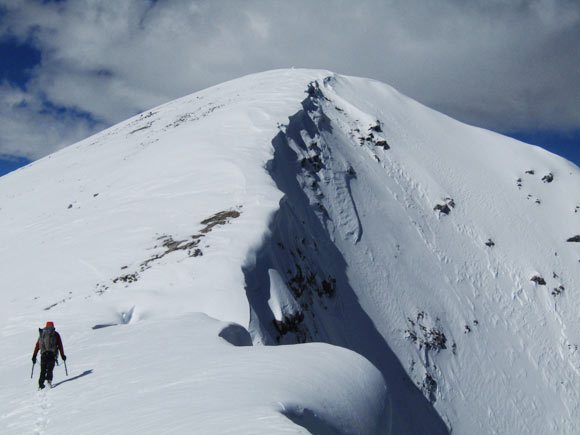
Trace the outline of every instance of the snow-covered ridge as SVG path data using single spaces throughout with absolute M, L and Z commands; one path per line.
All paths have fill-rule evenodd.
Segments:
M 236 426 L 243 433 L 279 433 L 289 430 L 319 433 L 384 433 L 571 432 L 579 412 L 574 390 L 579 372 L 575 284 L 580 280 L 580 225 L 579 168 L 538 148 L 454 121 L 411 100 L 380 82 L 309 70 L 279 70 L 241 78 L 155 108 L 0 179 L 0 241 L 7 249 L 0 253 L 0 274 L 3 278 L 0 330 L 7 349 L 2 379 L 12 379 L 0 396 L 0 416 L 9 432 L 101 433 L 139 422 L 139 432 L 219 433 Z M 35 397 L 21 386 L 36 329 L 52 319 L 63 336 L 76 375 L 60 389 Z M 114 421 L 107 416 L 126 401 L 142 404 Z M 311 342 L 327 342 L 353 351 L 322 344 L 273 347 L 269 345 Z M 49 407 L 63 412 L 49 420 L 42 412 Z M 41 413 L 35 428 L 29 419 L 33 413 Z M 246 327 L 255 346 L 246 348 L 231 345 L 250 344 Z M 91 428 L 84 427 L 90 410 Z M 80 393 L 87 407 L 75 400 Z

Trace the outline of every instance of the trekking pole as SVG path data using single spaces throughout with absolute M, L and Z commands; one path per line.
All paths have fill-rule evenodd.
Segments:
M 64 362 L 66 376 L 68 377 L 68 372 L 66 362 L 66 360 L 62 362 Z
M 33 375 L 35 363 L 33 363 L 32 367 L 31 376 L 31 380 L 33 377 Z

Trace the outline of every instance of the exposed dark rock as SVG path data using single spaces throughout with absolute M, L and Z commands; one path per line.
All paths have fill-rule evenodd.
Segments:
M 139 275 L 136 271 L 135 273 L 124 275 L 116 278 L 112 280 L 114 284 L 115 283 L 120 282 L 131 283 L 135 282 L 139 279 Z
M 488 239 L 488 240 L 485 244 L 486 246 L 491 247 L 495 246 L 495 244 L 492 239 Z
M 375 142 L 375 145 L 381 147 L 385 150 L 391 149 L 386 140 L 379 140 Z
M 560 295 L 565 289 L 564 286 L 560 285 L 558 288 L 554 288 L 551 294 L 555 297 Z
M 324 167 L 319 155 L 315 155 L 310 157 L 301 159 L 301 167 L 306 168 L 307 164 L 311 166 L 314 170 L 316 172 L 320 171 L 323 167 Z
M 527 174 L 534 175 L 535 173 L 535 171 L 533 170 L 528 170 L 524 172 Z
M 424 348 L 428 351 L 433 351 L 438 352 L 441 350 L 447 349 L 446 342 L 447 344 L 447 339 L 444 333 L 437 327 L 427 327 L 420 322 L 425 319 L 426 313 L 424 312 L 419 312 L 416 317 L 418 320 L 414 321 L 410 318 L 407 319 L 411 327 L 405 330 L 405 337 L 414 343 L 419 345 L 419 350 Z
M 568 239 L 567 238 L 567 242 L 580 242 L 580 235 L 577 235 L 572 237 Z
M 280 321 L 275 319 L 272 321 L 274 326 L 280 335 L 277 337 L 277 341 L 280 342 L 280 337 L 285 335 L 289 333 L 295 333 L 298 342 L 301 343 L 306 341 L 306 333 L 301 327 L 302 323 L 304 320 L 304 312 L 298 312 L 293 314 L 285 316 Z
M 531 282 L 532 281 L 539 285 L 546 285 L 546 280 L 541 277 L 536 275 L 531 278 Z
M 424 380 L 420 386 L 426 398 L 433 404 L 436 400 L 436 393 L 438 385 L 436 381 L 430 373 L 426 373 Z
M 318 292 L 319 296 L 323 296 L 324 295 L 330 297 L 334 295 L 336 291 L 336 279 L 332 278 L 329 278 L 329 280 L 323 280 L 322 283 L 322 291 Z
M 551 183 L 553 181 L 554 177 L 552 173 L 550 173 L 542 177 L 542 181 L 546 183 Z
M 129 134 L 133 134 L 139 131 L 141 131 L 147 129 L 151 127 L 152 123 L 151 124 L 138 128 L 130 132 Z
M 220 225 L 225 225 L 231 219 L 237 218 L 240 216 L 240 212 L 237 210 L 227 210 L 229 211 L 224 211 L 217 213 L 211 217 L 202 221 L 201 220 L 201 224 L 207 226 L 201 230 L 201 234 L 206 234 L 210 232 L 215 226 Z
M 451 209 L 455 207 L 456 203 L 455 202 L 452 198 L 447 197 L 443 200 L 446 201 L 442 204 L 437 204 L 434 208 L 435 211 L 438 211 L 447 215 L 450 213 Z

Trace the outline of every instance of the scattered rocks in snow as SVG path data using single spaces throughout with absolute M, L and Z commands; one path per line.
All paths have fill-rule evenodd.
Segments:
M 273 319 L 273 323 L 275 328 L 279 334 L 276 338 L 277 342 L 280 342 L 281 337 L 291 332 L 295 334 L 297 339 L 298 343 L 302 343 L 306 342 L 307 338 L 307 333 L 301 326 L 304 319 L 304 312 L 298 312 L 293 314 L 285 316 L 280 320 Z
M 464 333 L 466 334 L 471 332 L 471 327 L 469 325 L 465 325 L 464 329 Z
M 176 127 L 186 122 L 195 121 L 206 117 L 215 111 L 225 106 L 225 104 L 214 105 L 210 102 L 207 106 L 200 108 L 194 112 L 186 113 L 182 115 L 173 122 L 165 126 L 165 128 Z
M 522 185 L 522 180 L 523 179 L 519 178 L 516 180 L 516 184 L 519 189 L 521 189 Z
M 453 199 L 449 198 L 445 198 L 444 201 L 446 201 L 442 204 L 437 204 L 434 208 L 435 211 L 438 211 L 443 214 L 447 215 L 450 213 L 451 209 L 455 207 L 455 203 Z
M 430 373 L 426 373 L 425 377 L 422 383 L 418 383 L 422 391 L 425 396 L 433 405 L 436 401 L 436 393 L 438 385 L 434 377 Z
M 435 211 L 439 211 L 444 214 L 448 215 L 449 214 L 451 210 L 450 207 L 446 204 L 437 204 L 434 208 Z
M 445 335 L 438 326 L 427 326 L 422 323 L 426 316 L 426 313 L 422 311 L 417 314 L 415 322 L 410 318 L 407 319 L 409 323 L 410 327 L 404 331 L 407 338 L 414 343 L 418 345 L 420 350 L 424 348 L 428 351 L 432 351 L 439 352 L 440 350 L 447 349 L 446 342 L 447 344 L 447 339 Z
M 381 147 L 385 150 L 391 149 L 387 142 L 386 140 L 379 140 L 375 142 L 375 144 L 376 146 Z
M 382 129 L 379 121 L 377 121 L 377 124 L 370 127 L 369 129 L 370 133 L 366 136 L 359 136 L 359 142 L 361 146 L 366 145 L 364 144 L 371 143 L 369 144 L 379 147 L 384 149 L 382 150 L 389 150 L 390 146 L 385 138 L 381 137 L 376 137 L 373 132 L 378 133 L 382 133 Z M 356 132 L 360 134 L 360 131 L 357 127 L 350 132 Z
M 380 133 L 383 131 L 381 125 L 381 123 L 378 119 L 376 123 L 376 124 L 370 127 L 369 130 Z
M 577 236 L 570 237 L 568 240 L 567 238 L 567 242 L 580 242 L 580 235 L 576 235 Z
M 104 284 L 97 284 L 95 291 L 95 293 L 99 294 L 100 295 L 106 292 L 109 288 L 110 287 Z
M 198 246 L 204 237 L 217 226 L 225 225 L 242 214 L 238 209 L 232 209 L 219 212 L 200 222 L 205 227 L 198 233 L 185 240 L 174 240 L 171 235 L 164 235 L 157 237 L 157 241 L 162 241 L 161 245 L 165 250 L 147 259 L 140 264 L 140 273 L 152 267 L 150 264 L 161 259 L 172 252 L 181 251 L 186 251 L 189 257 L 198 257 L 203 255 L 203 251 Z M 121 283 L 130 284 L 136 282 L 140 277 L 139 272 L 133 272 L 111 279 L 114 284 Z M 100 284 L 97 286 L 96 293 L 101 294 L 108 290 L 107 286 Z M 124 270 L 129 267 L 124 266 L 120 269 Z
M 151 122 L 146 125 L 142 127 L 136 129 L 130 132 L 129 134 L 133 134 L 140 131 L 150 128 L 153 124 L 152 122 Z
M 352 177 L 355 178 L 356 178 L 357 175 L 356 172 L 352 166 L 349 166 L 347 170 L 347 174 Z
M 336 291 L 336 279 L 330 276 L 318 283 L 318 279 L 316 274 L 309 270 L 305 273 L 300 265 L 296 264 L 295 266 L 296 270 L 292 277 L 287 282 L 287 284 L 296 298 L 300 298 L 305 292 L 309 292 L 311 294 L 316 294 L 320 297 L 332 297 Z M 307 258 L 298 250 L 297 251 L 300 259 L 305 263 L 307 262 Z M 292 271 L 286 271 L 291 275 Z M 290 253 L 294 256 L 293 252 Z
M 491 247 L 495 246 L 495 244 L 492 239 L 488 239 L 487 243 L 486 241 L 485 244 L 486 246 Z
M 201 230 L 201 234 L 206 234 L 210 232 L 215 226 L 220 225 L 224 225 L 229 222 L 230 219 L 234 219 L 239 217 L 241 213 L 237 210 L 232 210 L 224 211 L 217 213 L 211 217 L 202 221 L 201 220 L 201 224 L 207 226 Z
M 324 166 L 321 160 L 319 155 L 315 155 L 307 158 L 306 157 L 301 160 L 301 167 L 304 168 L 308 165 L 316 172 L 320 171 Z
M 528 170 L 524 172 L 527 174 L 534 175 L 535 173 L 535 171 L 533 170 Z
M 561 285 L 557 288 L 554 288 L 551 294 L 555 297 L 560 295 L 565 289 L 563 285 Z
M 72 292 L 69 292 L 69 294 L 68 298 L 65 298 L 57 302 L 52 304 L 49 306 L 44 308 L 44 311 L 46 311 L 50 310 L 60 304 L 72 299 Z
M 320 297 L 325 296 L 331 297 L 335 294 L 336 290 L 336 279 L 335 279 L 331 277 L 327 280 L 323 280 L 321 284 L 321 288 L 317 288 L 317 293 Z
M 130 284 L 131 283 L 138 281 L 139 277 L 139 275 L 136 271 L 135 273 L 124 275 L 116 278 L 112 280 L 114 282 L 112 283 L 122 282 Z
M 73 207 L 73 204 L 69 204 L 67 208 L 70 209 Z
M 552 173 L 549 173 L 543 177 L 542 178 L 541 180 L 545 183 L 551 183 L 554 179 L 554 177 Z
M 539 285 L 546 285 L 546 283 L 545 279 L 540 276 L 536 275 L 531 278 L 532 283 L 533 282 L 534 282 Z

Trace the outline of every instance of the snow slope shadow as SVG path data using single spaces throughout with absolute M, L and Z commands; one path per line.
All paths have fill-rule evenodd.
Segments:
M 304 147 L 303 138 L 307 136 L 319 138 L 319 125 L 312 111 L 316 109 L 316 96 L 310 95 L 303 103 L 303 110 L 291 117 L 289 125 L 273 139 L 274 157 L 268 166 L 269 172 L 284 195 L 270 225 L 270 235 L 257 252 L 255 263 L 245 268 L 246 290 L 251 309 L 250 331 L 254 339 L 265 344 L 286 344 L 315 341 L 320 341 L 344 347 L 363 355 L 377 367 L 385 377 L 391 398 L 392 433 L 449 433 L 448 428 L 430 403 L 413 383 L 396 356 L 360 304 L 345 272 L 348 265 L 323 224 L 328 217 L 316 204 L 312 205 L 299 182 L 301 167 L 296 149 Z M 315 429 L 320 425 L 304 415 L 289 417 L 297 423 Z
M 52 388 L 55 388 L 65 383 L 73 381 L 86 376 L 94 372 L 93 371 L 92 369 L 85 371 L 79 375 L 75 376 L 76 377 L 69 378 L 55 384 L 54 384 Z
M 308 409 L 302 409 L 300 410 L 287 410 L 282 413 L 296 424 L 303 427 L 313 434 L 318 435 L 336 435 L 342 432 L 328 422 L 318 417 L 315 413 Z

